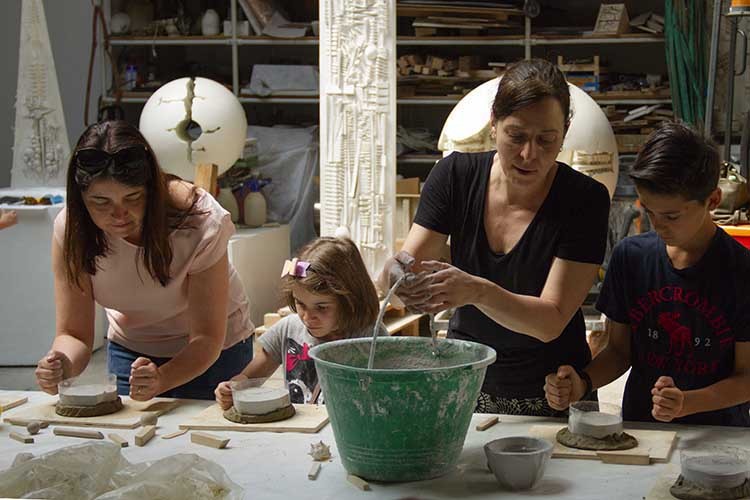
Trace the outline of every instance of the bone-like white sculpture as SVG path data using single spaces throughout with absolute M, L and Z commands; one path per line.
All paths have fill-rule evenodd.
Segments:
M 162 169 L 187 180 L 194 180 L 196 165 L 206 163 L 217 164 L 219 174 L 231 167 L 242 154 L 247 133 L 247 121 L 244 109 L 238 99 L 224 86 L 212 80 L 199 77 L 173 80 L 159 88 L 146 103 L 140 117 L 139 129 L 152 147 Z
M 320 116 L 321 194 L 321 231 L 323 235 L 349 236 L 357 243 L 369 272 L 373 275 L 378 272 L 393 249 L 393 215 L 395 204 L 395 135 L 396 125 L 395 2 L 386 0 L 328 0 L 320 3 L 320 79 L 321 83 Z
M 23 0 L 22 7 L 18 78 L 16 100 L 15 131 L 11 177 L 11 187 L 18 188 L 36 186 L 60 187 L 65 185 L 66 168 L 70 150 L 58 84 L 42 0 Z

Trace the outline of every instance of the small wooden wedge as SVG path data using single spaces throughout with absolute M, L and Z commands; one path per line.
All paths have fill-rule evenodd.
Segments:
M 146 425 L 141 428 L 136 434 L 134 440 L 136 445 L 141 447 L 148 443 L 155 435 L 156 425 Z
M 230 438 L 225 438 L 211 434 L 203 432 L 191 432 L 191 442 L 202 445 L 212 447 L 218 449 L 222 449 L 226 447 L 230 440 Z

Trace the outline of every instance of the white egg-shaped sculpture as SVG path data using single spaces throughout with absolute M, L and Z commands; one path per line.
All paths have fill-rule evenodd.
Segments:
M 235 95 L 220 83 L 204 78 L 179 78 L 162 86 L 149 98 L 141 114 L 139 126 L 140 130 L 153 149 L 159 163 L 163 170 L 187 180 L 193 180 L 196 166 L 200 164 L 216 164 L 220 174 L 232 166 L 242 154 L 247 133 L 247 120 L 243 107 Z
M 572 118 L 559 155 L 557 159 L 604 184 L 612 197 L 617 183 L 619 160 L 616 138 L 607 117 L 596 102 L 587 94 L 577 87 L 569 84 Z M 490 136 L 491 125 L 491 108 L 501 78 L 495 78 L 472 90 L 458 102 L 449 115 L 442 129 L 437 147 L 446 155 L 453 151 L 470 152 L 489 151 L 495 149 L 496 145 Z

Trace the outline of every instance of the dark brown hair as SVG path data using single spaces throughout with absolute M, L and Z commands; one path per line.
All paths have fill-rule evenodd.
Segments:
M 310 263 L 306 277 L 285 276 L 282 280 L 281 290 L 287 305 L 297 313 L 293 293 L 293 286 L 297 284 L 314 293 L 334 296 L 339 306 L 338 328 L 332 334 L 347 337 L 356 332 L 373 327 L 377 317 L 379 305 L 377 293 L 357 247 L 349 238 L 320 237 L 302 248 L 298 256 L 299 260 Z
M 566 130 L 570 120 L 570 95 L 568 85 L 564 76 L 557 66 L 543 59 L 532 59 L 515 62 L 508 67 L 501 79 L 492 106 L 493 121 L 502 119 L 527 106 L 538 102 L 548 97 L 553 97 L 559 102 L 565 119 L 564 128 Z
M 77 164 L 73 161 L 80 149 L 98 149 L 111 154 L 129 147 L 145 147 L 148 160 L 145 166 L 129 168 L 125 170 L 108 167 L 96 175 L 96 179 L 110 179 L 132 187 L 144 186 L 146 190 L 146 204 L 141 229 L 141 255 L 148 273 L 164 287 L 170 281 L 169 270 L 172 259 L 172 250 L 168 237 L 172 230 L 186 227 L 185 222 L 188 216 L 196 214 L 195 205 L 198 196 L 194 189 L 192 205 L 185 211 L 175 206 L 168 192 L 168 182 L 178 177 L 165 174 L 161 169 L 150 146 L 138 130 L 123 120 L 102 122 L 89 126 L 81 135 L 71 156 L 67 174 L 66 222 L 63 249 L 67 280 L 80 287 L 79 277 L 82 271 L 95 276 L 97 269 L 97 258 L 105 256 L 109 253 L 109 244 L 105 233 L 95 225 L 83 201 L 83 194 L 91 184 L 85 183 L 80 184 L 76 179 Z
M 656 194 L 680 195 L 689 201 L 704 202 L 718 186 L 721 164 L 719 152 L 712 141 L 683 123 L 667 122 L 650 135 L 638 154 L 628 174 L 637 187 Z

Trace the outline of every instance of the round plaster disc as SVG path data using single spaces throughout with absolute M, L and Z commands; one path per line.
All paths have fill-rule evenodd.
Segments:
M 692 482 L 703 486 L 709 489 L 719 487 L 727 489 L 741 486 L 748 478 L 748 462 L 742 459 L 728 454 L 717 454 L 682 456 L 681 463 L 681 473 L 684 478 Z
M 257 387 L 243 387 L 239 384 L 232 389 L 233 397 L 233 405 L 239 414 L 248 415 L 264 415 L 291 405 L 289 391 L 285 388 Z

